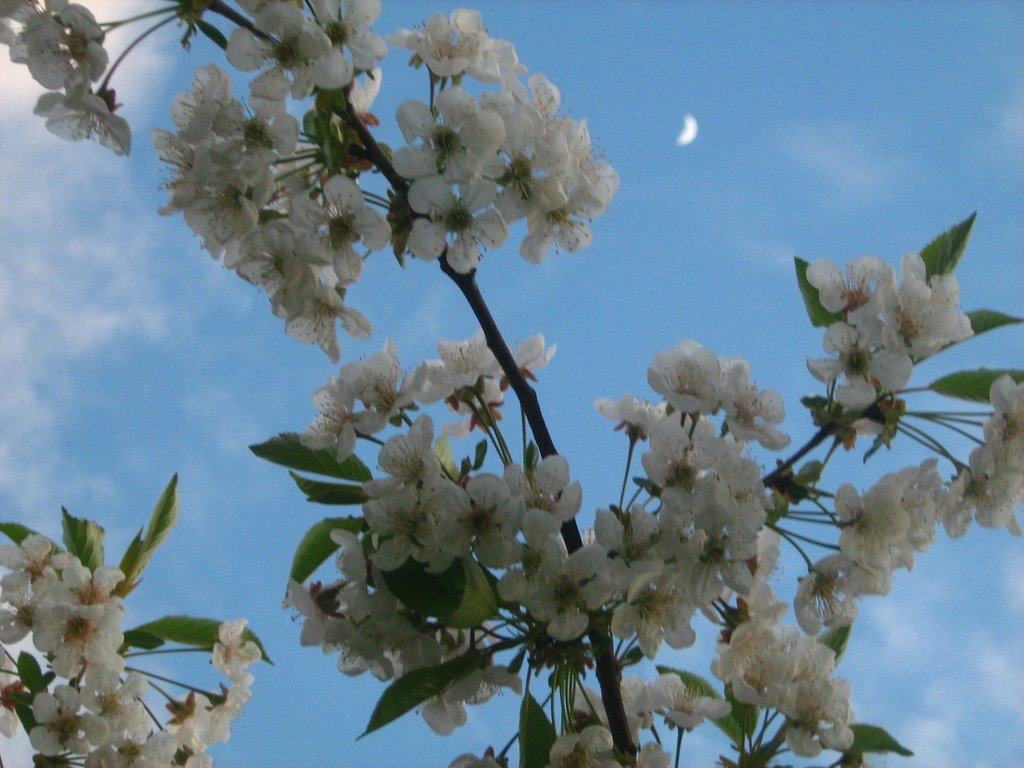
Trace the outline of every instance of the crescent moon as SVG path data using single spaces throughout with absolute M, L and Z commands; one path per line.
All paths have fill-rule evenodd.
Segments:
M 684 125 L 676 141 L 677 146 L 685 146 L 690 144 L 696 139 L 698 132 L 698 125 L 697 121 L 692 114 L 687 114 L 684 119 Z

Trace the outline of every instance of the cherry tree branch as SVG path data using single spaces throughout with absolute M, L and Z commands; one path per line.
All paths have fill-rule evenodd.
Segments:
M 494 355 L 521 405 L 542 458 L 558 454 L 544 417 L 535 391 L 520 370 L 481 293 L 475 278 L 475 269 L 467 274 L 457 273 L 447 261 L 446 254 L 441 254 L 440 269 L 459 288 L 474 314 L 484 334 L 487 345 Z M 605 648 L 596 658 L 596 674 L 615 747 L 624 754 L 636 755 L 637 749 L 633 743 L 622 699 L 619 675 L 619 667 L 607 635 L 595 630 L 587 634 L 593 648 Z M 369 130 L 350 105 L 344 118 L 348 126 L 356 133 L 367 152 L 369 159 L 396 191 L 406 192 L 410 183 L 398 174 L 391 162 Z M 560 532 L 569 554 L 578 550 L 583 546 L 579 527 L 574 519 L 563 524 Z
M 520 402 L 543 458 L 558 454 L 550 434 L 535 391 L 517 365 L 509 347 L 496 324 L 475 280 L 475 270 L 467 274 L 457 273 L 448 262 L 444 255 L 440 261 L 441 269 L 460 289 L 478 320 L 487 342 Z M 637 747 L 633 744 L 621 694 L 618 663 L 604 633 L 594 630 L 587 634 L 593 648 L 606 647 L 596 658 L 596 673 L 614 744 L 620 752 L 635 755 Z M 574 519 L 562 524 L 561 533 L 567 549 L 571 554 L 582 547 L 582 540 L 578 525 Z
M 829 422 L 823 426 L 809 439 L 807 443 L 762 479 L 762 484 L 767 488 L 775 488 L 782 491 L 788 482 L 788 475 L 794 464 L 827 439 L 838 431 L 839 423 Z

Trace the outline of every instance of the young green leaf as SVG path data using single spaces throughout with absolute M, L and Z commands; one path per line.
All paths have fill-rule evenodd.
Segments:
M 123 632 L 123 643 L 125 647 L 133 647 L 145 650 L 153 650 L 163 645 L 165 641 L 157 636 L 145 631 L 134 629 Z
M 144 536 L 137 535 L 130 544 L 123 557 L 119 568 L 125 575 L 125 579 L 118 588 L 122 596 L 126 595 L 137 585 L 139 576 L 146 566 L 161 543 L 166 539 L 179 518 L 179 504 L 176 492 L 178 477 L 176 472 L 156 501 Z
M 127 547 L 118 567 L 126 577 L 113 589 L 111 594 L 121 597 L 125 597 L 135 589 L 141 581 L 137 578 L 142 569 L 143 543 L 143 530 L 140 529 Z
M 376 705 L 365 730 L 360 738 L 388 724 L 423 702 L 442 693 L 450 686 L 481 666 L 486 656 L 478 653 L 468 653 L 437 666 L 412 670 L 395 680 L 384 692 Z
M 825 632 L 818 637 L 818 641 L 833 650 L 837 665 L 845 652 L 852 630 L 852 625 L 847 625 L 833 628 Z
M 913 756 L 914 753 L 902 745 L 883 728 L 878 726 L 863 724 L 854 724 L 850 727 L 854 734 L 853 744 L 843 754 L 861 755 L 865 753 L 893 753 L 903 756 Z
M 798 285 L 809 319 L 814 327 L 827 327 L 833 323 L 843 320 L 842 316 L 829 311 L 821 304 L 819 290 L 811 284 L 806 275 L 809 263 L 802 259 L 794 257 L 795 268 Z
M 104 556 L 103 543 L 104 529 L 93 521 L 75 517 L 69 514 L 66 509 L 62 507 L 63 541 L 69 553 L 77 557 L 83 565 L 93 571 L 104 565 Z
M 32 694 L 38 693 L 46 689 L 48 682 L 45 677 L 37 660 L 32 654 L 22 651 L 19 655 L 16 662 L 16 669 L 21 680 Z
M 24 539 L 33 534 L 38 534 L 34 530 L 18 523 L 8 522 L 10 523 L 0 523 L 0 533 L 4 534 L 16 545 L 20 545 Z
M 473 470 L 476 471 L 482 467 L 488 450 L 488 442 L 485 440 L 481 440 L 475 447 L 474 459 L 472 465 Z
M 969 217 L 938 236 L 921 250 L 920 255 L 925 265 L 927 278 L 937 275 L 947 274 L 953 271 L 961 259 L 968 243 L 977 213 L 972 213 Z
M 364 503 L 368 498 L 363 491 L 360 485 L 329 483 L 310 479 L 297 474 L 293 471 L 289 471 L 290 476 L 299 488 L 306 496 L 308 501 L 316 503 L 331 505 L 358 505 Z
M 410 558 L 397 569 L 383 573 L 387 587 L 401 602 L 424 617 L 429 616 L 445 619 L 456 611 L 462 603 L 466 588 L 466 570 L 460 561 L 456 561 L 444 572 L 437 574 L 427 572 L 424 565 Z
M 986 332 L 1006 325 L 1017 324 L 1024 322 L 1024 318 L 1015 317 L 992 310 L 982 309 L 968 312 L 966 314 L 970 321 L 974 334 L 974 338 Z
M 441 464 L 448 472 L 453 477 L 458 476 L 459 472 L 458 468 L 455 463 L 450 442 L 446 437 L 442 436 L 435 441 L 433 451 L 439 460 Z
M 550 751 L 557 737 L 556 731 L 538 702 L 527 692 L 524 696 L 520 711 L 519 730 L 519 738 L 520 768 L 545 768 L 549 763 Z
M 340 546 L 331 537 L 330 533 L 338 528 L 359 534 L 365 527 L 364 519 L 356 517 L 327 518 L 312 526 L 303 537 L 294 554 L 289 578 L 301 583 L 311 576 Z
M 145 633 L 162 640 L 188 646 L 211 650 L 219 640 L 218 632 L 222 622 L 217 620 L 179 615 L 163 617 L 134 628 L 128 632 Z M 243 633 L 244 638 L 255 643 L 260 650 L 263 660 L 270 662 L 261 641 L 250 629 L 246 628 Z
M 484 621 L 493 617 L 497 611 L 497 598 L 483 570 L 474 560 L 468 558 L 461 561 L 464 568 L 464 588 L 461 601 L 456 609 L 442 620 L 449 626 L 460 628 L 471 628 L 481 625 Z
M 993 382 L 1003 375 L 1009 374 L 1016 383 L 1024 382 L 1024 370 L 1016 369 L 982 369 L 970 371 L 960 371 L 940 378 L 927 385 L 929 389 L 937 393 L 951 397 L 971 401 L 988 403 L 990 390 Z
M 211 24 L 201 19 L 196 19 L 195 24 L 201 32 L 215 44 L 223 50 L 226 50 L 227 44 L 227 40 L 221 31 Z
M 289 468 L 361 483 L 372 479 L 372 474 L 359 458 L 353 454 L 340 463 L 337 460 L 336 452 L 333 448 L 311 449 L 302 445 L 299 434 L 293 433 L 283 433 L 263 443 L 250 446 L 250 450 L 257 456 L 266 460 Z

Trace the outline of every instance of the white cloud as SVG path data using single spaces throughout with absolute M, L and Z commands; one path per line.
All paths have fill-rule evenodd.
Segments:
M 911 170 L 906 162 L 888 155 L 878 146 L 879 138 L 874 131 L 863 126 L 848 124 L 822 124 L 800 123 L 789 127 L 778 137 L 782 152 L 808 172 L 818 177 L 834 188 L 832 192 L 860 200 L 868 200 L 876 197 L 908 175 Z
M 102 478 L 76 475 L 54 446 L 76 404 L 74 377 L 91 357 L 131 341 L 154 341 L 164 335 L 169 315 L 168 297 L 162 296 L 155 255 L 158 244 L 146 222 L 158 220 L 149 203 L 139 203 L 133 167 L 97 145 L 66 143 L 46 132 L 42 120 L 31 113 L 41 89 L 22 66 L 3 60 L 0 64 L 5 100 L 0 126 L 4 141 L 0 155 L 0 230 L 3 234 L 4 259 L 0 265 L 0 480 L 0 491 L 9 501 L 9 515 L 31 516 L 35 510 L 51 510 L 61 501 L 52 495 L 85 486 L 93 497 L 107 498 L 112 491 Z M 120 101 L 130 99 L 147 111 L 165 73 L 167 45 L 140 45 L 116 76 Z M 139 7 L 134 2 L 113 2 L 103 8 L 118 18 Z

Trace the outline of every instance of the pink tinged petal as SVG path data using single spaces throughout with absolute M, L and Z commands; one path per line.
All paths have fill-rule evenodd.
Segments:
M 592 241 L 592 234 L 588 225 L 582 221 L 570 220 L 556 227 L 555 234 L 555 242 L 561 247 L 570 252 L 575 252 L 589 246 Z
M 339 314 L 343 327 L 348 334 L 356 339 L 364 340 L 369 338 L 372 334 L 372 326 L 368 319 L 359 311 L 345 305 L 340 311 Z
M 462 200 L 467 210 L 471 212 L 474 212 L 492 203 L 496 199 L 497 193 L 497 186 L 493 181 L 482 179 L 463 186 L 462 191 Z
M 343 56 L 342 52 L 335 48 L 331 48 L 326 54 L 315 60 L 311 69 L 313 82 L 318 88 L 330 90 L 340 88 L 351 82 L 353 75 L 352 63 Z
M 385 217 L 380 212 L 364 206 L 356 213 L 355 220 L 357 228 L 362 237 L 363 244 L 372 251 L 382 248 L 389 242 L 391 235 L 391 229 Z
M 282 70 L 275 68 L 266 71 L 257 77 L 250 85 L 250 92 L 254 98 L 274 102 L 281 101 L 287 97 L 291 86 L 287 77 Z
M 473 34 L 486 34 L 486 30 L 483 25 L 482 21 L 482 17 L 479 11 L 462 8 L 454 10 L 451 16 L 451 26 L 458 30 L 460 35 Z
M 379 16 L 381 11 L 381 5 L 380 0 L 345 0 L 344 7 L 344 21 L 356 29 L 364 30 L 373 24 Z
M 560 94 L 559 89 L 544 76 L 540 74 L 534 74 L 529 78 L 528 82 L 533 95 L 532 104 L 541 114 L 547 117 L 553 116 L 557 111 L 560 104 Z
M 418 179 L 409 188 L 408 197 L 409 203 L 413 210 L 420 213 L 444 213 L 452 207 L 454 198 L 451 188 L 437 175 Z
M 409 250 L 415 257 L 428 261 L 436 260 L 444 250 L 446 243 L 445 237 L 446 233 L 444 226 L 440 223 L 430 222 L 423 219 L 418 219 L 414 221 L 408 244 Z
M 874 355 L 869 365 L 869 370 L 887 390 L 895 390 L 904 386 L 909 379 L 913 368 L 913 364 L 909 355 L 903 352 L 892 352 L 883 350 Z
M 839 360 L 829 359 L 809 359 L 805 362 L 809 371 L 815 378 L 824 383 L 829 383 L 835 380 L 843 371 L 842 365 Z
M 436 100 L 435 104 L 439 112 L 448 123 L 460 123 L 467 120 L 471 120 L 478 112 L 476 100 L 459 86 L 453 86 L 443 90 Z
M 490 209 L 475 218 L 474 228 L 476 236 L 483 245 L 489 248 L 493 248 L 502 244 L 507 236 L 507 227 L 503 218 L 498 211 Z
M 358 35 L 347 42 L 346 45 L 351 53 L 353 62 L 356 68 L 363 70 L 369 69 L 377 62 L 386 57 L 387 53 L 387 45 L 381 37 L 375 34 L 367 32 Z
M 478 245 L 472 238 L 464 236 L 458 238 L 449 246 L 446 258 L 450 266 L 457 272 L 461 274 L 467 274 L 478 266 L 480 258 L 480 251 Z
M 346 212 L 354 211 L 363 207 L 364 199 L 361 190 L 353 180 L 345 176 L 337 175 L 329 179 L 323 188 L 325 198 L 338 210 Z
M 520 248 L 520 255 L 525 259 L 531 263 L 538 264 L 545 260 L 553 243 L 553 237 L 549 234 L 545 232 L 539 232 L 537 233 L 528 235 L 522 242 Z
M 226 59 L 236 68 L 242 71 L 250 71 L 258 68 L 267 57 L 269 51 L 267 45 L 261 42 L 249 31 L 240 27 L 236 27 L 229 38 L 226 53 Z
M 533 147 L 536 133 L 534 123 L 525 115 L 519 112 L 515 112 L 505 117 L 505 125 L 506 145 L 509 151 L 513 155 L 525 154 L 525 152 Z
M 410 143 L 416 138 L 426 138 L 432 136 L 436 127 L 436 123 L 427 105 L 419 101 L 412 100 L 401 103 L 396 113 L 396 118 L 405 141 Z
M 875 388 L 863 378 L 858 377 L 846 380 L 836 391 L 836 400 L 841 404 L 850 409 L 861 409 L 871 405 L 874 401 L 877 395 Z
M 396 171 L 403 177 L 407 179 L 420 179 L 437 173 L 437 158 L 433 149 L 428 146 L 411 146 L 407 145 L 398 149 L 395 153 L 393 159 L 393 165 Z
M 467 122 L 460 134 L 467 148 L 476 156 L 484 160 L 495 154 L 504 142 L 506 137 L 504 121 L 497 113 L 489 110 L 482 110 L 475 118 Z
M 589 623 L 588 616 L 582 613 L 567 614 L 562 613 L 549 622 L 546 629 L 549 636 L 560 641 L 567 642 L 578 638 L 586 629 Z
M 365 75 L 362 81 L 354 81 L 349 94 L 350 104 L 357 114 L 368 112 L 380 89 L 382 82 L 382 71 L 379 67 L 375 67 Z

